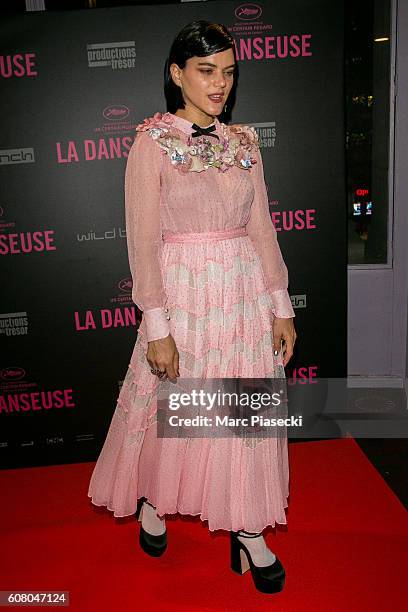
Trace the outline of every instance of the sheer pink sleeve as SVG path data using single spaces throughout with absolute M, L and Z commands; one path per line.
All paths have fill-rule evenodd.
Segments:
M 264 175 L 262 156 L 258 146 L 253 154 L 257 162 L 250 170 L 253 180 L 255 191 L 254 197 L 251 207 L 250 218 L 247 224 L 247 230 L 261 259 L 265 280 L 274 302 L 273 314 L 278 318 L 291 318 L 295 316 L 288 291 L 288 272 L 277 239 L 277 234 L 270 215 L 268 198 Z
M 170 332 L 166 306 L 167 297 L 164 289 L 161 265 L 162 236 L 160 212 L 160 205 L 161 183 L 160 179 L 161 163 L 161 149 L 146 132 L 138 132 L 134 142 L 129 152 L 125 175 L 125 209 L 127 242 L 129 263 L 133 282 L 132 299 L 139 309 L 143 311 L 146 323 L 147 337 L 148 341 L 166 337 Z

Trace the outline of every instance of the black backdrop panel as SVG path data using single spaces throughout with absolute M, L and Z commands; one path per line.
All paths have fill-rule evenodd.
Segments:
M 0 172 L 0 262 L 2 274 L 0 320 L 0 455 L 2 467 L 51 464 L 95 459 L 103 442 L 134 345 L 141 314 L 131 300 L 131 282 L 126 249 L 123 184 L 127 152 L 133 142 L 136 124 L 157 111 L 166 112 L 163 91 L 163 65 L 174 36 L 187 23 L 198 18 L 224 23 L 234 36 L 240 71 L 238 94 L 231 121 L 251 124 L 259 131 L 271 212 L 288 269 L 298 337 L 295 355 L 287 366 L 287 376 L 346 376 L 346 330 L 347 296 L 343 57 L 343 2 L 322 0 L 292 0 L 252 4 L 220 2 L 33 13 L 3 18 L 0 25 L 0 108 L 2 118 Z

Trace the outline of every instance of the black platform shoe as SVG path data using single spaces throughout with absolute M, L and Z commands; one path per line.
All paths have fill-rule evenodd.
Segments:
M 254 565 L 250 553 L 244 544 L 238 538 L 238 536 L 251 538 L 260 536 L 263 534 L 253 534 L 243 531 L 231 532 L 230 547 L 231 553 L 231 569 L 237 573 L 242 574 L 250 569 L 255 586 L 260 592 L 267 593 L 274 593 L 282 590 L 285 582 L 285 571 L 278 557 L 271 565 L 262 567 Z
M 165 551 L 167 547 L 167 530 L 161 535 L 153 535 L 144 530 L 141 524 L 139 535 L 139 542 L 142 549 L 151 556 L 156 557 L 160 557 Z M 143 503 L 145 502 L 155 509 L 155 508 L 144 496 L 138 500 L 136 515 L 137 520 L 141 522 L 141 518 L 140 515 L 143 507 Z

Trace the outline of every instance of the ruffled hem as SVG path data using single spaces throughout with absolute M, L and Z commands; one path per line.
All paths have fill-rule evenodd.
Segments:
M 158 514 L 160 517 L 174 514 L 179 514 L 185 516 L 191 516 L 195 517 L 198 516 L 202 522 L 209 522 L 209 517 L 204 516 L 202 512 L 195 512 L 197 513 L 186 511 L 178 508 L 173 510 L 159 511 Z M 107 511 L 113 512 L 113 516 L 116 518 L 124 518 L 135 515 L 135 511 L 130 512 L 127 514 L 117 514 L 113 508 L 107 506 L 103 503 L 97 505 L 89 494 L 87 495 L 94 506 L 101 507 L 106 507 Z M 231 526 L 208 526 L 209 531 L 214 532 L 219 530 L 232 531 L 246 530 L 247 529 L 244 525 L 232 528 Z M 261 527 L 256 527 L 253 532 L 260 532 L 269 527 L 274 528 L 276 524 L 281 525 L 287 525 L 286 515 L 283 522 L 277 520 L 272 523 L 268 522 Z M 149 501 L 156 507 L 157 507 L 156 503 L 151 500 Z M 288 503 L 286 503 L 284 508 L 288 508 Z

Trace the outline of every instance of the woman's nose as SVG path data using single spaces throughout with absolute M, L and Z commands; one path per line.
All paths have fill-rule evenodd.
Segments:
M 226 76 L 222 75 L 215 79 L 215 84 L 220 87 L 225 87 L 226 82 L 225 77 Z

